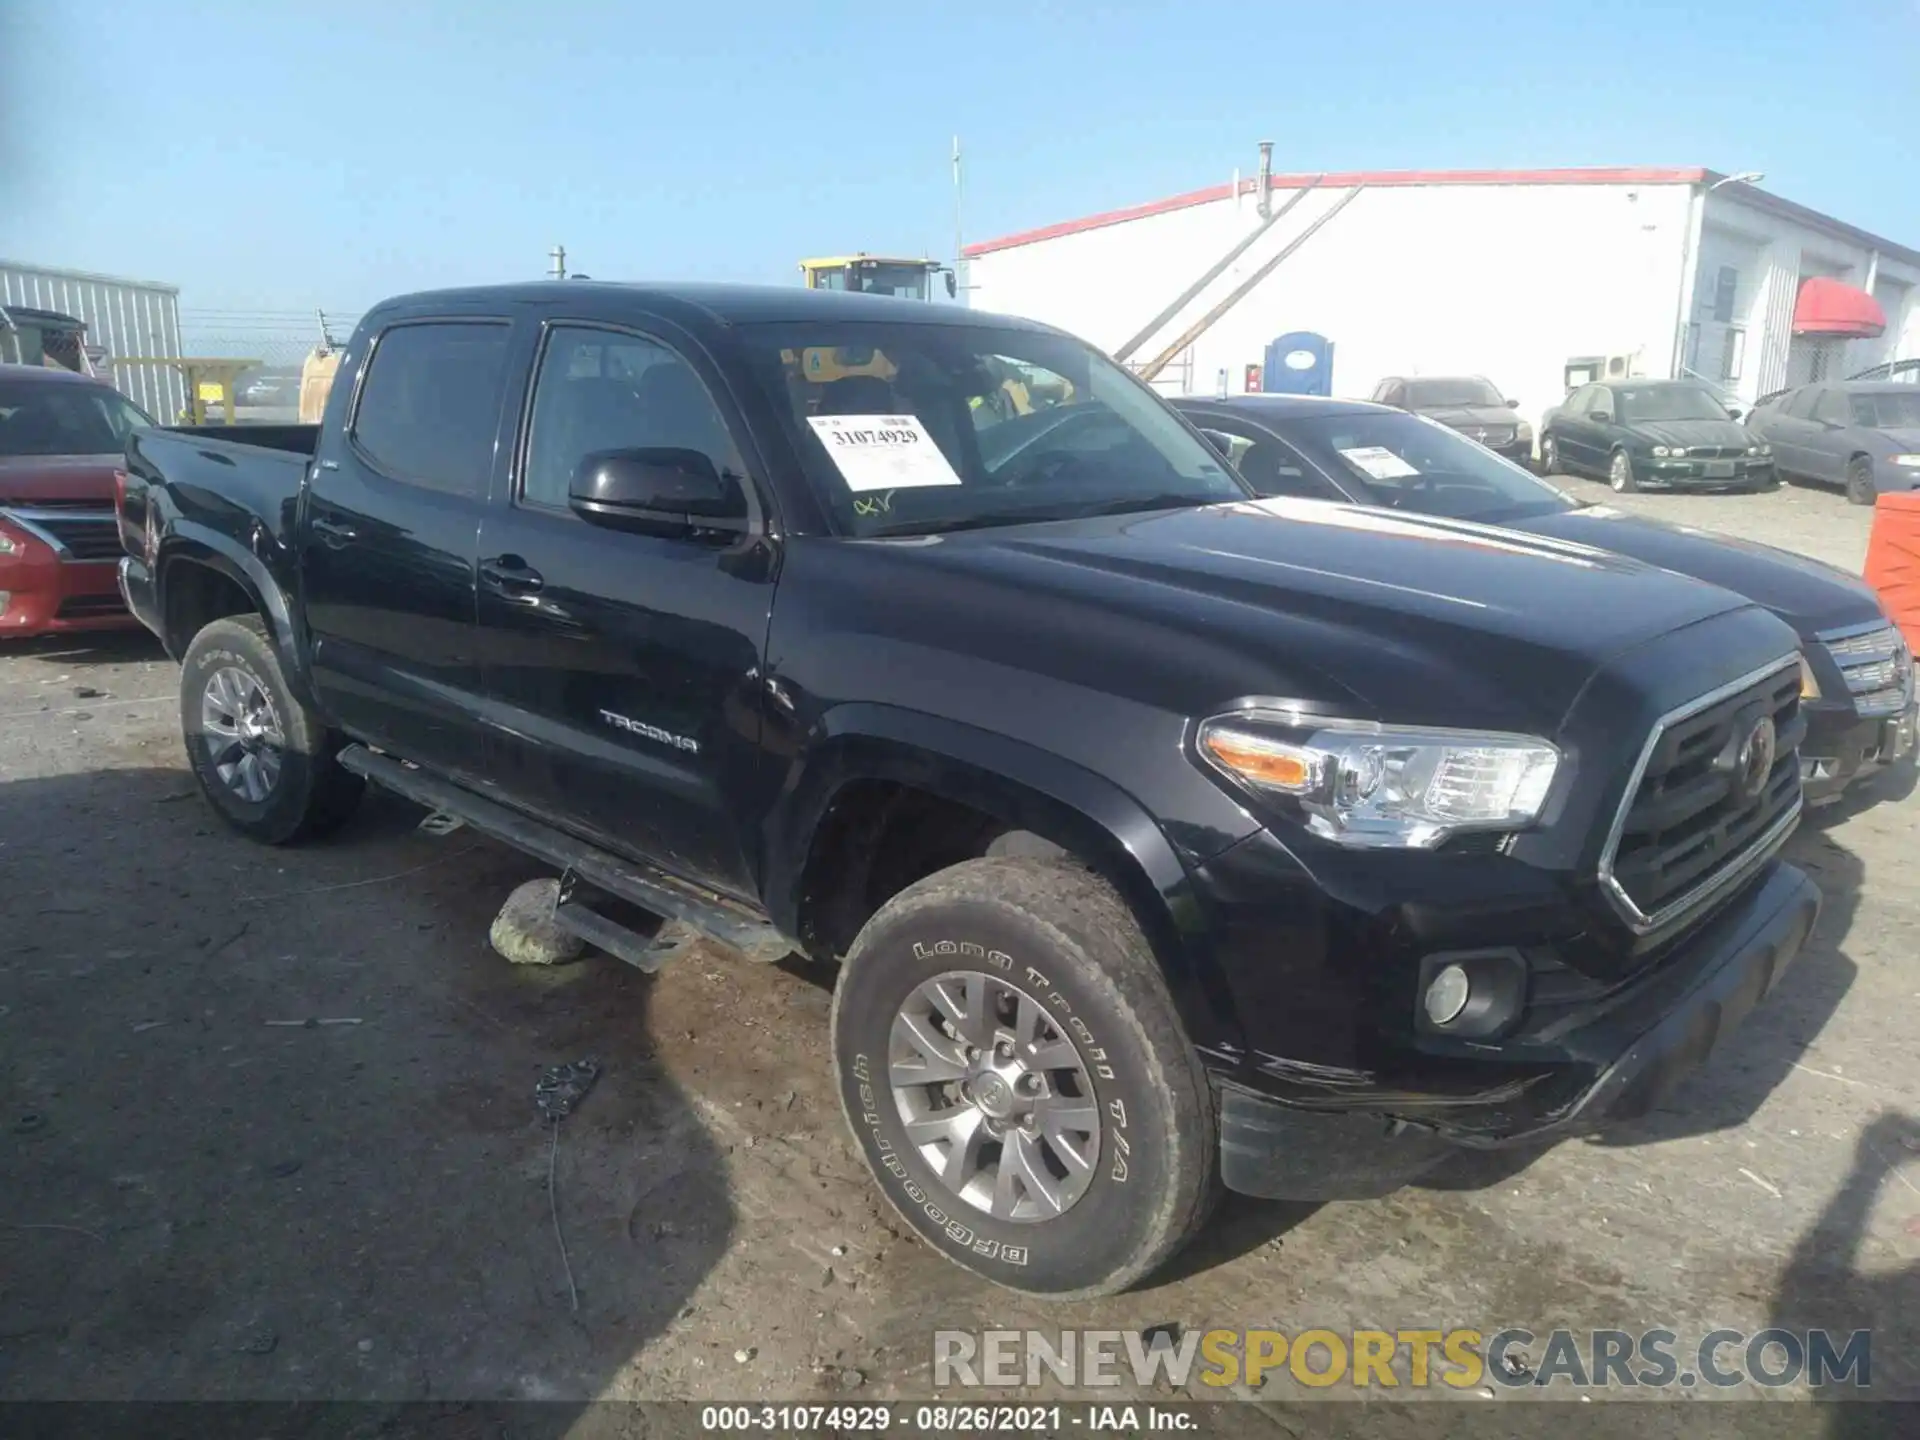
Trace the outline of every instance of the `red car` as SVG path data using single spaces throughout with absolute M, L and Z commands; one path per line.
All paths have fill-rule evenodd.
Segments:
M 61 369 L 0 364 L 0 639 L 84 630 L 123 628 L 138 624 L 126 610 L 117 586 L 116 567 L 122 551 L 114 510 L 115 477 L 129 432 L 155 422 L 126 398 L 102 382 Z

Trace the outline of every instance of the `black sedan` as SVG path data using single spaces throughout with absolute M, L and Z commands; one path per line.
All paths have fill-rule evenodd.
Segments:
M 1616 492 L 1629 493 L 1645 487 L 1764 489 L 1776 483 L 1771 446 L 1740 423 L 1737 412 L 1727 409 L 1709 389 L 1693 381 L 1625 380 L 1582 385 L 1544 417 L 1540 441 L 1542 468 L 1547 474 L 1584 473 L 1604 477 Z
M 1916 717 L 1912 656 L 1872 590 L 1857 577 L 1812 559 L 1749 541 L 1684 527 L 1580 501 L 1434 421 L 1366 402 L 1261 395 L 1224 400 L 1184 399 L 1174 402 L 1261 494 L 1382 507 L 1506 528 L 1628 556 L 1721 586 L 1777 613 L 1800 633 L 1805 661 L 1802 692 L 1810 723 L 1801 758 L 1809 802 L 1835 798 L 1856 779 L 1913 752 Z
M 1531 460 L 1535 444 L 1531 426 L 1513 413 L 1520 402 L 1504 397 L 1488 378 L 1477 376 L 1389 376 L 1378 383 L 1372 398 L 1377 402 L 1424 415 L 1460 432 L 1509 459 L 1524 464 Z

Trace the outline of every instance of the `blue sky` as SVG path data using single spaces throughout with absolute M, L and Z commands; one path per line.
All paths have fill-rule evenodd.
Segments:
M 951 254 L 954 227 L 949 142 L 958 132 L 966 153 L 965 233 L 970 241 L 1223 181 L 1271 137 L 1281 170 L 1691 164 L 1767 172 L 1765 187 L 1911 245 L 1920 245 L 1920 186 L 1915 183 L 1920 7 L 1913 0 L 1583 5 L 1086 3 L 906 4 L 738 0 L 704 4 L 410 0 L 117 0 L 0 0 L 0 257 L 177 282 L 188 308 L 357 309 L 395 290 L 537 276 L 558 239 L 575 267 L 599 278 L 703 278 L 795 283 L 797 258 L 857 248 Z M 1141 276 L 1161 290 L 1186 277 Z

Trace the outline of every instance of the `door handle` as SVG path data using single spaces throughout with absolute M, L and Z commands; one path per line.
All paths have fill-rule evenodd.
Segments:
M 506 595 L 530 595 L 538 592 L 544 584 L 543 576 L 515 555 L 504 555 L 480 562 L 479 571 L 481 579 L 489 588 Z
M 310 521 L 311 529 L 322 537 L 322 542 L 333 548 L 339 548 L 358 537 L 354 527 L 322 517 L 316 517 Z

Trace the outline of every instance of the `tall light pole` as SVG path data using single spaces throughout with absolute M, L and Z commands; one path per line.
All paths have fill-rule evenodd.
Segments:
M 1728 184 L 1756 184 L 1766 178 L 1764 172 L 1754 171 L 1746 171 L 1723 177 L 1706 188 L 1709 194 Z

